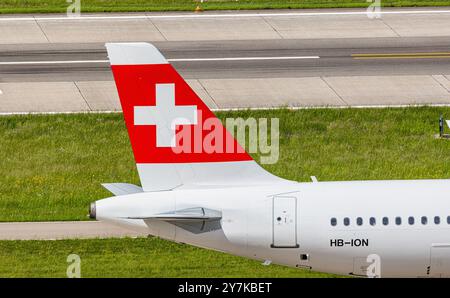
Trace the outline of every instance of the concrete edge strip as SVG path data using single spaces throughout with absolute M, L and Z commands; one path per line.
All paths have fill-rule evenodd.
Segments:
M 45 225 L 52 224 L 63 224 L 61 225 L 70 224 L 75 224 L 73 223 L 80 224 L 100 224 L 104 223 L 102 221 L 92 220 L 82 220 L 76 221 L 78 220 L 73 220 L 71 221 L 26 221 L 0 222 L 0 226 L 4 225 L 17 224 L 24 225 L 41 224 Z
M 447 79 L 445 75 L 431 75 L 432 79 L 433 79 L 445 90 L 449 93 L 450 93 L 450 89 L 444 84 L 449 83 L 450 83 L 448 79 Z
M 362 11 L 353 11 L 331 12 L 302 12 L 280 13 L 246 13 L 238 14 L 234 13 L 224 14 L 186 14 L 164 15 L 112 15 L 106 16 L 98 15 L 94 15 L 75 17 L 60 16 L 56 17 L 39 17 L 35 16 L 29 17 L 4 17 L 0 18 L 0 22 L 9 21 L 72 21 L 95 20 L 127 19 L 177 19 L 179 18 L 184 19 L 189 18 L 193 19 L 198 18 L 241 18 L 264 17 L 297 17 L 320 16 L 342 16 L 363 15 L 367 14 L 366 10 Z M 378 13 L 381 15 L 403 15 L 426 14 L 449 14 L 450 10 L 410 10 L 388 11 L 383 10 Z

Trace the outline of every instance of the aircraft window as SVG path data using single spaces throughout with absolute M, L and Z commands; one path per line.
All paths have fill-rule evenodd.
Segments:
M 447 223 L 450 224 L 450 216 L 448 216 L 447 219 Z
M 422 216 L 421 219 L 421 223 L 424 225 L 428 224 L 427 223 L 427 217 L 426 216 Z
M 383 225 L 388 225 L 389 224 L 389 220 L 388 217 L 383 217 L 382 221 L 383 223 Z
M 363 219 L 360 217 L 358 217 L 357 220 L 357 225 L 361 226 L 363 223 Z
M 411 225 L 413 225 L 415 221 L 414 217 L 410 216 L 408 219 L 408 223 Z
M 331 218 L 331 224 L 332 226 L 336 226 L 337 224 L 337 219 L 335 218 Z
M 350 224 L 350 220 L 347 216 L 345 219 L 344 217 L 344 225 L 347 226 Z
M 376 223 L 376 219 L 373 217 L 371 217 L 369 221 L 370 221 L 370 225 L 374 226 Z
M 402 222 L 401 217 L 396 217 L 395 220 L 396 225 L 401 225 Z
M 440 217 L 439 216 L 435 216 L 434 219 L 434 223 L 436 224 L 440 224 Z

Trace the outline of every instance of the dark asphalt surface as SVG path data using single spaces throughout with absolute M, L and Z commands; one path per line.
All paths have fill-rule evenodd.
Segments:
M 308 56 L 320 56 L 320 59 L 288 60 L 213 61 L 193 61 L 173 62 L 173 64 L 186 79 L 227 78 L 301 77 L 318 76 L 356 76 L 379 75 L 415 75 L 450 74 L 450 41 L 450 37 L 425 37 L 423 38 L 388 38 L 340 39 L 237 41 L 189 42 L 158 42 L 154 43 L 168 59 L 193 58 Z M 43 81 L 70 81 L 113 80 L 107 63 L 81 63 L 83 64 L 0 65 L 0 82 Z M 0 45 L 0 62 L 40 61 L 107 60 L 104 44 L 91 44 Z M 362 60 L 354 59 L 351 55 L 358 54 L 434 53 L 437 52 L 449 52 L 449 57 L 439 58 L 367 59 Z

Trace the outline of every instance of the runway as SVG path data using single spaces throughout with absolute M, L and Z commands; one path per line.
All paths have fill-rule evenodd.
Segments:
M 313 39 L 309 40 L 295 39 L 273 41 L 267 40 L 198 41 L 154 42 L 210 108 L 215 110 L 241 108 L 263 108 L 285 106 L 297 108 L 327 106 L 339 107 L 352 106 L 416 105 L 427 104 L 450 105 L 450 36 L 434 37 Z M 121 111 L 103 43 L 71 43 L 67 44 L 0 45 L 0 98 L 2 102 L 0 114 L 29 113 L 110 111 Z
M 108 111 L 121 111 L 103 43 L 115 41 L 145 41 L 154 43 L 208 105 L 213 109 L 292 107 L 327 107 L 405 105 L 450 105 L 450 10 L 445 8 L 431 8 L 383 9 L 380 18 L 369 18 L 364 9 L 291 10 L 188 13 L 184 12 L 127 14 L 83 14 L 81 18 L 68 18 L 63 15 L 0 16 L 0 87 L 0 114 Z
M 434 75 L 450 73 L 450 37 L 414 37 L 410 38 L 321 39 L 317 40 L 281 40 L 276 42 L 264 40 L 247 41 L 154 42 L 154 43 L 170 61 L 186 79 L 264 78 L 297 77 L 397 75 Z M 0 82 L 107 81 L 113 81 L 106 55 L 104 44 L 72 44 L 54 45 L 0 46 Z M 422 53 L 422 56 L 369 56 L 359 59 L 355 55 L 365 54 L 380 55 L 400 55 Z M 441 55 L 427 56 L 434 53 L 441 53 Z
M 450 104 L 450 46 L 450 10 L 445 8 L 431 8 L 383 9 L 380 18 L 369 18 L 364 9 L 348 9 L 205 12 L 200 14 L 181 12 L 159 13 L 83 14 L 81 18 L 68 18 L 63 15 L 0 16 L 1 33 L 0 39 L 0 114 L 103 111 L 119 111 L 120 107 L 105 53 L 104 42 L 119 41 L 149 41 L 157 46 L 200 96 L 212 109 L 286 107 L 411 105 L 416 104 Z

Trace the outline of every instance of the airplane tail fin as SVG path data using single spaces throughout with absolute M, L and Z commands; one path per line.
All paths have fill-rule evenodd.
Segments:
M 224 127 L 218 119 L 156 48 L 150 43 L 107 43 L 106 46 L 121 104 L 143 190 L 148 191 L 170 190 L 179 187 L 223 186 L 257 184 L 283 180 L 272 175 L 260 167 Z

